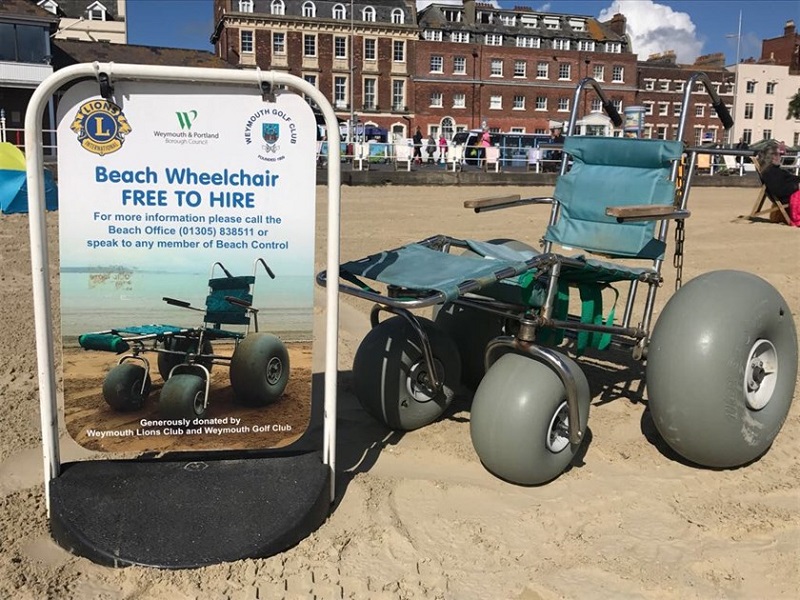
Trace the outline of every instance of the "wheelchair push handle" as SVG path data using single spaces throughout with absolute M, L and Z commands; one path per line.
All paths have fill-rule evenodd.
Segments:
M 163 297 L 162 300 L 171 305 L 180 307 L 185 308 L 191 308 L 190 302 L 183 301 L 168 297 Z
M 731 128 L 733 126 L 734 122 L 727 107 L 721 99 L 717 102 L 711 104 L 723 125 L 726 130 Z
M 623 123 L 622 119 L 618 112 L 614 106 L 612 100 L 607 100 L 603 102 L 603 106 L 604 110 L 609 117 L 612 121 L 615 127 L 621 127 Z

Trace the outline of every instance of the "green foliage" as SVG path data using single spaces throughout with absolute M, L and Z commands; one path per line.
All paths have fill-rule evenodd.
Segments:
M 789 102 L 788 109 L 787 120 L 800 120 L 800 88 L 798 91 Z

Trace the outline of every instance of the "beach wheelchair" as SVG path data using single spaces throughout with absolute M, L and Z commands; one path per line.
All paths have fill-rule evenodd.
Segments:
M 80 335 L 79 342 L 84 349 L 112 351 L 123 355 L 105 377 L 102 388 L 103 397 L 110 407 L 117 411 L 135 411 L 143 407 L 151 388 L 151 366 L 145 355 L 151 352 L 157 353 L 157 369 L 164 383 L 159 396 L 158 410 L 163 417 L 173 419 L 204 418 L 208 406 L 211 368 L 216 364 L 228 366 L 231 384 L 236 400 L 247 406 L 265 406 L 277 400 L 284 393 L 290 374 L 289 354 L 283 342 L 273 334 L 258 331 L 258 309 L 252 306 L 257 271 L 260 264 L 272 280 L 275 275 L 264 260 L 260 258 L 255 261 L 253 275 L 233 276 L 219 261 L 212 264 L 205 307 L 196 307 L 185 301 L 168 297 L 162 298 L 168 305 L 203 313 L 203 322 L 199 327 L 189 328 L 167 325 L 150 325 L 120 328 Z M 226 341 L 234 343 L 233 355 L 215 354 L 212 341 Z M 237 331 L 222 326 L 240 326 Z
M 552 198 L 509 197 L 467 201 L 464 205 L 478 212 L 541 202 L 552 203 L 550 219 L 538 249 L 515 239 L 480 241 L 440 235 L 340 265 L 339 289 L 343 293 L 375 302 L 371 315 L 372 328 L 360 344 L 353 362 L 354 391 L 365 410 L 392 430 L 408 431 L 430 424 L 444 413 L 460 386 L 475 389 L 469 418 L 472 445 L 487 470 L 508 481 L 525 485 L 542 484 L 559 476 L 569 465 L 585 438 L 592 396 L 580 355 L 607 349 L 623 350 L 644 369 L 648 408 L 661 438 L 684 459 L 704 467 L 729 468 L 745 464 L 766 453 L 784 422 L 793 397 L 798 361 L 797 338 L 790 308 L 777 290 L 758 276 L 729 269 L 704 274 L 680 285 L 689 190 L 699 148 L 685 148 L 681 141 L 573 136 L 578 101 L 584 85 L 592 85 L 617 125 L 621 121 L 596 81 L 587 78 L 578 85 L 559 175 Z M 657 291 L 662 285 L 669 223 L 676 221 L 676 290 L 652 326 Z M 704 86 L 727 129 L 733 122 L 705 74 L 696 73 L 687 81 L 685 107 L 696 84 Z M 411 311 L 434 306 L 432 320 Z M 319 284 L 327 285 L 325 272 L 318 274 Z M 682 140 L 686 110 L 677 137 Z M 603 305 L 610 297 L 613 307 L 604 312 Z

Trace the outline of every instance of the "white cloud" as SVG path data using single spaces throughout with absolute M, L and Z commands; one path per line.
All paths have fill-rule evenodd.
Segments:
M 601 10 L 598 20 L 605 21 L 617 13 L 622 13 L 627 18 L 627 33 L 631 39 L 632 49 L 638 56 L 640 60 L 646 60 L 649 55 L 674 49 L 679 63 L 692 63 L 702 52 L 704 42 L 699 35 L 689 14 L 676 11 L 669 7 L 650 0 L 614 0 L 608 8 Z

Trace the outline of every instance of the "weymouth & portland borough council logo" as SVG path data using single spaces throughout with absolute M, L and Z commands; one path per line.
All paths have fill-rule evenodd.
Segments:
M 83 103 L 79 108 L 71 125 L 70 129 L 76 133 L 83 148 L 90 152 L 101 156 L 115 152 L 122 147 L 126 135 L 130 133 L 132 129 L 120 107 L 104 99 L 95 99 Z

